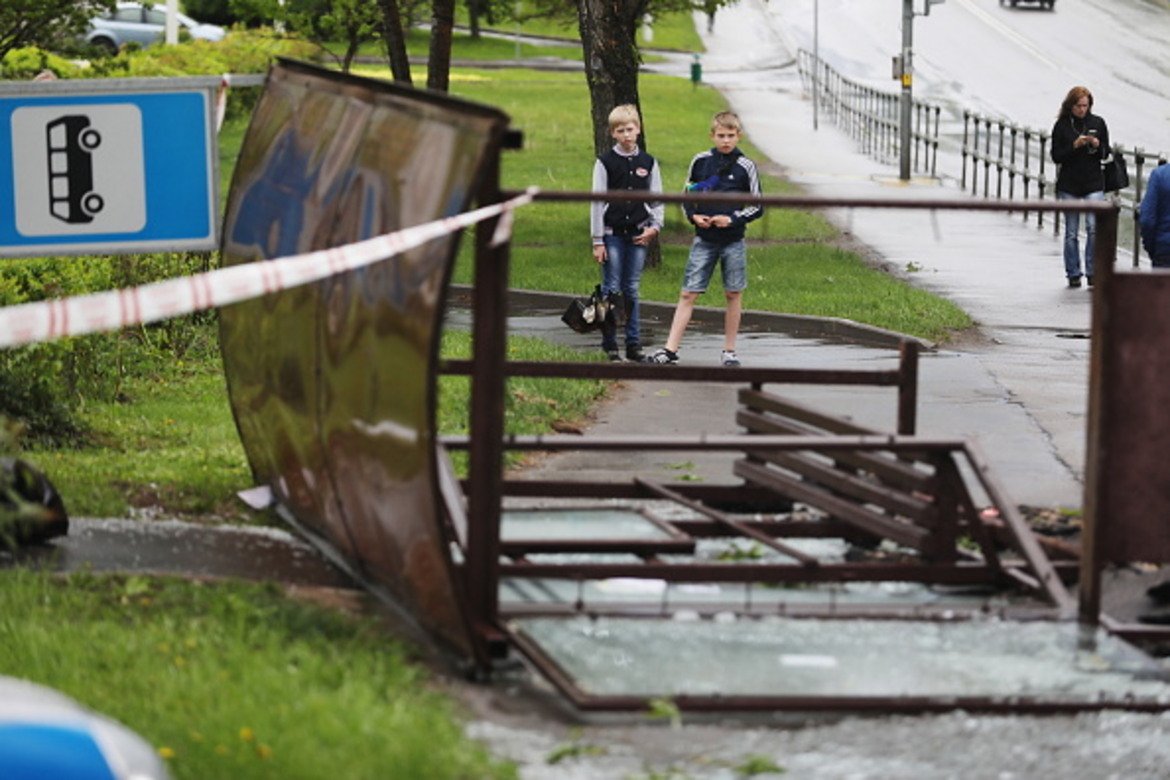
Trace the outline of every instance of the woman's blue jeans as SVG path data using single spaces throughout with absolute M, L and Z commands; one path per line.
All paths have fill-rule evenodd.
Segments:
M 624 297 L 627 315 L 625 326 L 625 346 L 640 345 L 639 298 L 640 281 L 648 248 L 633 243 L 633 237 L 608 235 L 603 238 L 606 250 L 606 261 L 602 266 L 602 294 L 620 291 Z M 616 333 L 612 329 L 602 328 L 603 339 L 602 348 L 606 350 L 617 350 Z
M 1079 230 L 1081 219 L 1084 216 L 1086 238 L 1085 243 L 1084 274 L 1090 277 L 1094 275 L 1093 259 L 1095 236 L 1095 215 L 1067 212 L 1063 215 L 1065 222 L 1063 256 L 1066 276 L 1070 279 L 1079 278 L 1082 274 L 1079 241 Z M 1058 200 L 1077 200 L 1102 201 L 1106 198 L 1103 191 L 1094 192 L 1082 197 L 1058 191 L 1057 196 Z

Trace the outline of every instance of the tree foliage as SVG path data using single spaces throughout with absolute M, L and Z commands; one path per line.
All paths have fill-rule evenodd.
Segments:
M 379 39 L 382 35 L 383 16 L 378 6 L 365 0 L 287 0 L 281 11 L 283 20 L 289 29 L 297 32 L 309 40 L 321 44 L 328 42 L 343 42 L 347 47 L 341 58 L 342 69 L 348 73 L 361 44 Z
M 85 31 L 89 19 L 114 5 L 114 0 L 3 0 L 0 4 L 0 59 L 11 49 L 34 46 L 44 49 L 57 50 L 68 47 Z

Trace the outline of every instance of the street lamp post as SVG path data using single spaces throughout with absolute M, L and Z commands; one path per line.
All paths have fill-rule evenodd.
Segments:
M 169 45 L 175 45 L 178 41 L 178 25 L 177 21 L 178 5 L 178 0 L 167 0 L 166 9 L 166 16 L 164 30 L 164 42 Z
M 912 96 L 913 69 L 912 64 L 913 22 L 914 13 L 913 0 L 903 0 L 901 66 L 900 73 L 901 81 L 900 154 L 900 179 L 907 182 L 911 177 L 911 160 L 910 156 L 911 146 Z
M 911 170 L 911 136 L 913 113 L 912 88 L 913 80 L 913 65 L 912 52 L 913 36 L 914 0 L 903 0 L 902 35 L 902 47 L 900 56 L 897 60 L 898 67 L 897 72 L 901 80 L 901 93 L 899 133 L 900 137 L 900 179 L 907 182 L 910 178 Z M 942 3 L 946 0 L 925 0 L 922 15 L 929 15 L 932 5 Z

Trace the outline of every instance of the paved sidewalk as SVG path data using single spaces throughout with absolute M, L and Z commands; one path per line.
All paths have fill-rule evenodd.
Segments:
M 975 212 L 935 212 L 854 209 L 832 211 L 827 215 L 875 261 L 916 285 L 956 302 L 978 322 L 983 337 L 970 344 L 947 346 L 923 360 L 920 393 L 921 434 L 961 436 L 977 440 L 1016 502 L 1040 506 L 1081 506 L 1085 449 L 1091 290 L 1066 288 L 1058 240 L 1050 227 L 1040 230 L 1015 215 Z M 854 143 L 823 118 L 814 132 L 811 102 L 804 97 L 794 62 L 795 52 L 769 24 L 762 0 L 743 0 L 720 12 L 714 34 L 702 33 L 709 52 L 703 56 L 704 80 L 720 90 L 743 121 L 749 141 L 811 195 L 837 197 L 912 199 L 969 197 L 953 182 L 919 178 L 903 184 L 896 171 L 855 152 Z M 848 414 L 863 415 L 865 404 L 850 406 L 850 393 L 831 394 Z M 661 66 L 662 70 L 681 74 L 682 62 Z

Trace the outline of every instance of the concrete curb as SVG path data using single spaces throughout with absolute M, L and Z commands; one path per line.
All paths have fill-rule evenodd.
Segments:
M 808 316 L 755 310 L 744 310 L 740 331 L 758 331 L 787 334 L 795 337 L 853 344 L 860 346 L 896 349 L 902 341 L 915 341 L 923 350 L 936 350 L 936 344 L 916 337 L 840 318 Z M 573 299 L 580 296 L 565 293 L 511 289 L 508 294 L 509 311 L 523 309 L 562 312 Z M 720 307 L 696 306 L 691 322 L 713 327 L 722 327 L 724 309 Z M 676 305 L 656 302 L 641 301 L 642 316 L 669 323 Z M 471 285 L 452 284 L 449 303 L 463 307 L 470 307 L 472 291 Z

